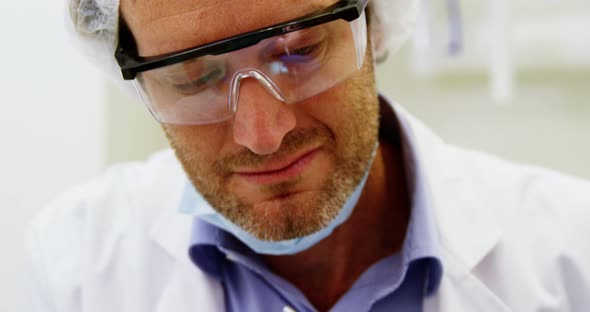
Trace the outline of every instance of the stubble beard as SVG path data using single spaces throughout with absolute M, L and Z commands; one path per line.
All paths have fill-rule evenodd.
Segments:
M 282 201 L 280 209 L 266 209 L 264 203 L 253 204 L 230 191 L 231 166 L 244 166 L 262 164 L 269 157 L 258 155 L 246 149 L 236 154 L 211 162 L 200 159 L 198 151 L 191 150 L 191 146 L 180 146 L 166 130 L 168 138 L 188 176 L 195 188 L 208 202 L 211 206 L 228 220 L 259 239 L 266 241 L 279 241 L 293 239 L 309 235 L 321 230 L 337 217 L 347 200 L 361 182 L 371 163 L 373 152 L 377 144 L 379 112 L 372 66 L 365 65 L 361 75 L 344 82 L 347 86 L 343 99 L 348 103 L 330 103 L 325 105 L 344 105 L 348 111 L 347 122 L 343 124 L 337 139 L 326 129 L 296 129 L 287 134 L 284 139 L 278 153 L 287 156 L 315 142 L 322 142 L 326 152 L 330 156 L 334 169 L 326 178 L 321 188 L 303 196 L 294 196 Z M 282 193 L 287 193 L 295 181 L 273 186 L 266 190 L 280 197 Z

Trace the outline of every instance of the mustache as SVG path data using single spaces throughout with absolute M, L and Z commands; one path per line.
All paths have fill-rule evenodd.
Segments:
M 224 172 L 228 173 L 232 171 L 232 168 L 239 167 L 257 167 L 262 165 L 270 160 L 284 158 L 311 145 L 333 141 L 333 139 L 328 130 L 319 128 L 305 128 L 303 129 L 295 129 L 286 134 L 281 143 L 279 150 L 271 154 L 265 155 L 259 155 L 244 147 L 239 151 L 224 157 L 216 161 L 212 165 L 213 169 L 218 172 Z

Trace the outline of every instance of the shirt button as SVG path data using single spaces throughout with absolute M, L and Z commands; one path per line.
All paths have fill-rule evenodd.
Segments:
M 289 306 L 285 306 L 282 311 L 283 312 L 297 312 L 296 310 Z

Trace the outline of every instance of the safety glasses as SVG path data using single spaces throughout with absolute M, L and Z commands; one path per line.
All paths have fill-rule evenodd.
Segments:
M 279 24 L 179 52 L 155 57 L 138 57 L 129 32 L 122 26 L 121 40 L 115 54 L 125 80 L 133 80 L 138 91 L 154 117 L 161 123 L 178 124 L 210 124 L 230 119 L 238 108 L 241 83 L 246 79 L 254 79 L 270 94 L 279 101 L 289 104 L 296 103 L 322 93 L 352 75 L 362 66 L 367 44 L 367 31 L 364 11 L 368 0 L 341 0 L 321 11 Z

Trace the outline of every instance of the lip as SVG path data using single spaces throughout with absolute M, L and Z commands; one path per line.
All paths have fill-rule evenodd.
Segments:
M 235 171 L 235 174 L 249 182 L 256 184 L 272 184 L 295 178 L 308 167 L 307 165 L 313 160 L 320 150 L 320 148 L 316 148 L 298 155 L 292 158 L 266 166 L 262 169 L 248 170 L 241 170 Z

